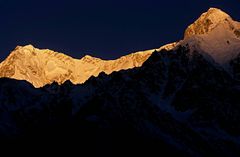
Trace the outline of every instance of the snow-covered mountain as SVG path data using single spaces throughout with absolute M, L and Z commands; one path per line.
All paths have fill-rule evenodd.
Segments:
M 207 12 L 202 14 L 199 19 L 198 19 L 186 29 L 184 39 L 181 43 L 183 45 L 189 45 L 192 50 L 200 51 L 211 57 L 214 61 L 220 64 L 224 65 L 229 63 L 229 61 L 237 57 L 240 52 L 240 23 L 235 21 L 227 14 L 219 9 L 214 8 L 210 8 Z
M 50 84 L 54 82 L 61 84 L 68 80 L 75 84 L 84 83 L 89 77 L 94 76 L 98 76 L 99 73 L 104 72 L 107 74 L 113 73 L 111 72 L 116 71 L 127 69 L 130 69 L 135 67 L 139 67 L 147 60 L 154 50 L 150 50 L 138 52 L 127 55 L 115 60 L 104 60 L 87 55 L 80 59 L 75 59 L 67 55 L 49 50 L 48 49 L 42 50 L 35 48 L 31 45 L 25 46 L 18 46 L 0 65 L 0 77 L 4 77 L 11 78 L 19 80 L 25 80 L 31 83 L 36 87 L 41 87 L 47 84 Z M 174 47 L 177 43 L 173 43 L 164 46 L 156 50 L 166 49 L 170 49 Z
M 146 60 L 140 67 L 106 74 L 103 70 L 97 77 L 92 76 L 83 84 L 75 85 L 66 80 L 61 86 L 56 83 L 35 89 L 29 82 L 4 78 L 0 78 L 0 137 L 22 137 L 20 141 L 25 140 L 30 137 L 31 143 L 38 137 L 44 141 L 48 141 L 54 137 L 53 141 L 62 145 L 62 138 L 72 139 L 76 150 L 81 153 L 87 147 L 91 150 L 86 152 L 96 152 L 98 156 L 123 156 L 131 152 L 135 155 L 158 156 L 172 156 L 197 157 L 214 156 L 225 157 L 229 156 L 234 157 L 240 157 L 240 101 L 239 97 L 240 91 L 240 57 L 239 50 L 235 43 L 239 42 L 236 31 L 238 23 L 231 21 L 231 23 L 236 23 L 233 30 L 227 29 L 228 24 L 215 17 L 227 16 L 219 9 L 211 9 L 196 21 L 203 20 L 202 22 L 196 22 L 187 28 L 184 40 L 166 50 L 162 49 L 152 52 Z M 218 46 L 208 42 L 211 37 L 215 42 L 221 44 L 229 40 L 229 48 L 222 45 L 225 49 L 218 51 Z M 206 29 L 204 21 L 205 16 L 210 19 L 215 27 Z M 216 54 L 222 55 L 224 50 L 227 59 L 222 62 Z M 222 27 L 226 28 L 220 31 L 227 36 L 221 39 L 217 30 Z M 59 60 L 67 62 L 68 56 L 61 55 Z M 87 56 L 82 59 L 88 62 L 93 61 L 92 57 Z M 8 60 L 16 61 L 18 58 L 10 56 Z M 52 56 L 44 52 L 37 54 Z M 54 64 L 64 65 L 56 60 Z M 206 51 L 205 47 L 214 48 Z M 20 60 L 12 65 L 19 65 Z M 53 68 L 51 62 L 49 69 Z M 227 71 L 225 65 L 229 65 Z M 82 143 L 85 147 L 79 147 Z M 231 19 L 227 15 L 229 22 Z M 33 65 L 41 64 L 37 62 Z

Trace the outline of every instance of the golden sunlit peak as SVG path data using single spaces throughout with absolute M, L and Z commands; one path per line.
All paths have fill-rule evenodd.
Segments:
M 25 48 L 27 49 L 31 49 L 35 48 L 33 45 L 29 44 L 24 46 L 18 45 L 15 49 Z
M 212 7 L 210 8 L 209 8 L 207 12 L 214 12 L 212 11 L 217 12 L 223 12 L 221 9 Z
M 27 45 L 22 47 L 27 48 L 34 48 L 34 46 L 30 44 Z
M 226 13 L 219 9 L 215 8 L 210 8 L 207 12 L 203 13 L 197 20 L 186 29 L 185 33 L 184 38 L 188 38 L 194 35 L 197 35 L 206 34 L 210 32 L 214 29 L 220 25 L 225 25 L 226 21 L 227 21 L 229 25 L 233 25 L 233 21 L 231 17 Z
M 230 17 L 229 15 L 220 9 L 216 8 L 210 8 L 207 12 L 202 14 L 202 16 L 209 16 L 207 17 L 212 18 L 212 20 L 217 20 L 217 21 Z M 216 19 L 213 19 L 214 17 Z
M 82 58 L 95 58 L 89 55 L 86 55 Z

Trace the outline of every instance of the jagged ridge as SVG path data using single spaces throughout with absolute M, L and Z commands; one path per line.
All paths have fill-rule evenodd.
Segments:
M 41 87 L 47 84 L 50 84 L 55 81 L 60 84 L 64 83 L 66 80 L 70 80 L 72 83 L 77 84 L 83 83 L 92 76 L 98 76 L 99 73 L 104 72 L 107 74 L 109 74 L 115 71 L 137 67 L 140 67 L 148 58 L 154 50 L 149 50 L 135 53 L 127 55 L 115 60 L 104 60 L 87 55 L 80 59 L 75 59 L 71 57 L 61 53 L 56 52 L 46 49 L 42 50 L 35 48 L 31 45 L 25 46 L 18 46 L 0 65 L 0 77 L 14 78 L 20 80 L 26 80 L 31 83 L 36 87 Z M 172 43 L 158 49 L 170 49 L 174 47 L 177 43 Z

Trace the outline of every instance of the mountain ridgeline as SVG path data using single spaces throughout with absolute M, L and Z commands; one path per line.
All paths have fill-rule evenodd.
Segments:
M 80 59 L 75 59 L 62 53 L 55 52 L 51 50 L 45 49 L 42 50 L 35 48 L 31 45 L 25 46 L 17 46 L 13 52 L 0 64 L 0 77 L 4 77 L 11 78 L 19 80 L 25 80 L 31 83 L 37 88 L 56 82 L 60 85 L 61 84 L 68 80 L 75 84 L 82 84 L 92 76 L 98 76 L 99 73 L 104 72 L 107 74 L 109 74 L 115 71 L 134 68 L 135 67 L 139 67 L 147 60 L 154 50 L 141 51 L 124 56 L 115 60 L 105 60 L 87 55 Z M 167 49 L 172 49 L 177 43 L 173 43 L 164 46 L 156 50 Z
M 16 48 L 0 66 L 2 78 L 0 80 L 0 137 L 4 140 L 14 139 L 35 141 L 44 140 L 60 141 L 64 138 L 73 140 L 75 146 L 86 145 L 77 149 L 81 152 L 86 148 L 101 155 L 110 156 L 126 155 L 126 153 L 141 154 L 145 153 L 149 155 L 153 154 L 169 156 L 195 156 L 199 157 L 212 156 L 229 156 L 236 157 L 240 156 L 240 98 L 240 35 L 240 24 L 232 19 L 229 15 L 218 9 L 212 8 L 186 29 L 184 40 L 153 50 L 131 54 L 114 61 L 105 61 L 88 56 L 80 60 L 74 59 L 65 55 L 56 53 L 49 50 L 39 50 L 29 46 Z

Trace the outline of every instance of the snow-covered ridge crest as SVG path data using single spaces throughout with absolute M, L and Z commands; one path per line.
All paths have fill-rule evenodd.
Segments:
M 98 76 L 100 72 L 105 72 L 106 74 L 110 74 L 115 71 L 130 69 L 136 67 L 140 67 L 148 59 L 155 49 L 137 52 L 122 57 L 115 60 L 105 60 L 87 55 L 80 59 L 75 59 L 62 53 L 55 52 L 46 48 L 41 50 L 36 48 L 32 45 L 27 45 L 25 46 L 17 46 L 10 54 L 0 65 L 0 77 L 4 77 L 11 78 L 19 80 L 25 80 L 33 84 L 36 88 L 55 82 L 61 84 L 68 80 L 75 84 L 79 84 L 83 83 L 87 80 L 92 76 Z M 174 47 L 176 43 L 172 43 L 155 50 L 166 49 L 170 49 Z

